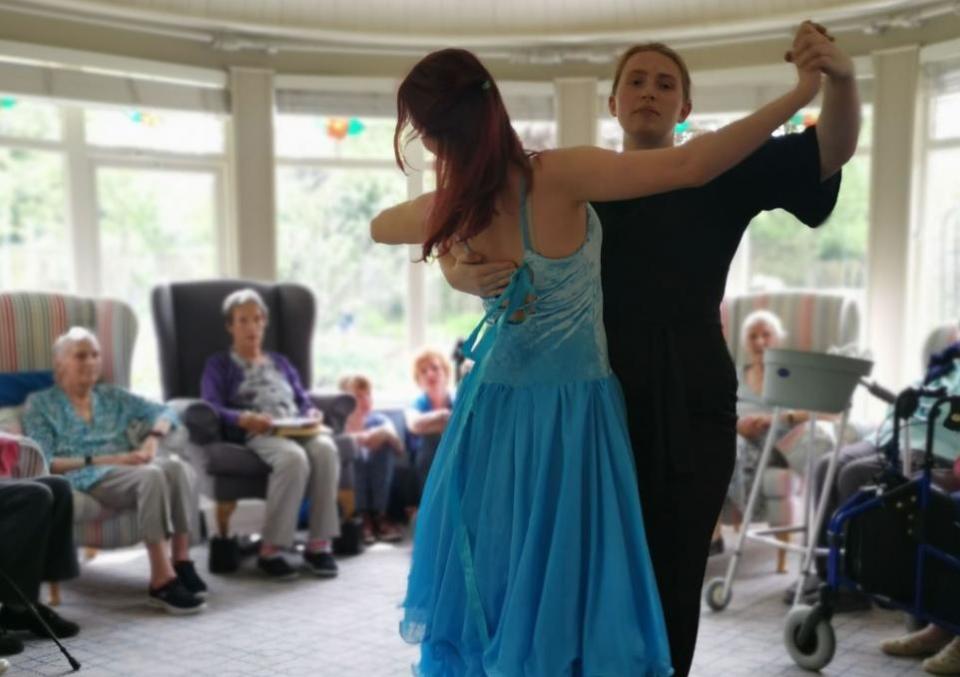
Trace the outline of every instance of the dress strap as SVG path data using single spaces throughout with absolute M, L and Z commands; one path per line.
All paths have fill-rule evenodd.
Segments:
M 527 201 L 526 178 L 521 174 L 519 190 L 520 196 L 519 204 L 520 218 L 520 223 L 523 245 L 525 252 L 534 252 L 530 232 L 530 226 L 528 216 Z

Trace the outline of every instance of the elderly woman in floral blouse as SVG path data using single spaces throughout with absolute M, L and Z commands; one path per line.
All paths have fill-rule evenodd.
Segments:
M 101 373 L 100 346 L 95 334 L 76 326 L 57 339 L 53 347 L 55 385 L 28 398 L 23 421 L 24 431 L 41 445 L 52 473 L 65 475 L 75 491 L 87 493 L 104 506 L 114 509 L 137 508 L 140 531 L 148 551 L 151 568 L 149 594 L 151 603 L 177 615 L 203 610 L 206 587 L 194 568 L 189 555 L 189 524 L 197 510 L 192 469 L 176 457 L 157 457 L 158 446 L 170 433 L 177 419 L 171 410 L 113 385 L 98 383 Z M 166 542 L 172 538 L 168 555 Z

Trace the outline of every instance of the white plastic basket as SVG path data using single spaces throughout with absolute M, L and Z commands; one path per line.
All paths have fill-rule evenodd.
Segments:
M 767 349 L 764 353 L 764 368 L 763 400 L 767 405 L 829 413 L 841 412 L 849 406 L 854 391 L 860 379 L 871 373 L 873 361 L 843 356 L 783 349 Z

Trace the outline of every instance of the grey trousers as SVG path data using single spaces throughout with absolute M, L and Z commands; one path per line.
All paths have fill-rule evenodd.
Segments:
M 386 512 L 396 459 L 396 453 L 388 444 L 383 447 L 358 454 L 354 460 L 356 506 L 357 512 L 369 512 L 382 513 Z
M 337 508 L 337 494 L 340 470 L 340 461 L 337 448 L 331 436 L 324 435 L 302 438 L 289 438 L 260 435 L 247 440 L 247 446 L 271 467 L 267 489 L 265 522 L 263 529 L 263 542 L 279 547 L 290 547 L 293 543 L 301 503 L 305 496 L 310 501 L 309 536 L 310 540 L 329 539 L 340 534 L 340 529 Z
M 191 521 L 198 512 L 195 487 L 195 474 L 191 467 L 176 457 L 164 458 L 157 457 L 150 464 L 135 466 L 116 466 L 88 492 L 105 507 L 121 510 L 135 507 L 137 509 L 140 534 L 147 543 L 162 542 L 174 534 L 191 533 Z

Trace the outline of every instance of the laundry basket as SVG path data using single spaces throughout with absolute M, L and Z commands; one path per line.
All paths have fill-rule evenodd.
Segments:
M 763 396 L 764 402 L 772 406 L 801 409 L 818 412 L 835 413 L 845 410 L 849 405 L 854 391 L 860 380 L 871 372 L 873 361 L 829 354 L 770 348 L 764 352 L 764 373 Z

